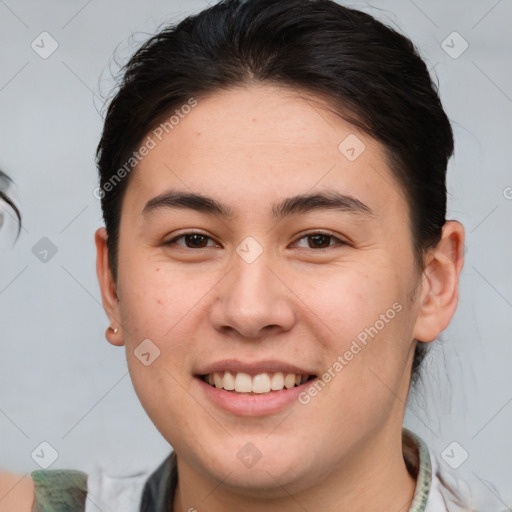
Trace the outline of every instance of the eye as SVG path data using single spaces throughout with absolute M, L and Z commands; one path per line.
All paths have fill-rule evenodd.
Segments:
M 335 245 L 348 245 L 347 243 L 341 240 L 330 233 L 316 232 L 315 233 L 311 233 L 301 237 L 298 241 L 304 240 L 308 240 L 312 241 L 313 247 L 307 247 L 309 248 L 324 249 L 331 246 Z M 328 239 L 332 239 L 340 242 L 337 244 L 336 243 L 332 244 L 328 243 Z
M 183 239 L 186 241 L 184 247 L 189 248 L 205 248 L 208 240 L 214 241 L 210 237 L 198 232 L 189 232 L 176 237 L 164 243 L 164 245 L 178 245 L 183 246 L 183 244 L 176 243 L 178 240 Z
M 213 241 L 210 237 L 198 232 L 189 232 L 178 236 L 164 243 L 164 245 L 177 245 L 188 248 L 194 248 L 199 249 L 208 247 L 208 241 Z M 312 242 L 308 248 L 317 249 L 323 249 L 337 245 L 348 245 L 347 243 L 331 234 L 322 232 L 314 232 L 301 237 L 297 241 L 307 240 Z M 329 239 L 337 241 L 339 243 L 330 243 Z M 185 242 L 185 244 L 178 243 L 182 238 Z M 218 245 L 214 243 L 213 247 L 218 247 Z

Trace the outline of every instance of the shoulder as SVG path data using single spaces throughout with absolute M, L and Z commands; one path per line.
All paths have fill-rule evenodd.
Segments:
M 470 474 L 468 470 L 452 468 L 441 458 L 430 449 L 430 455 L 432 466 L 432 482 L 429 502 L 424 512 L 444 510 L 448 512 L 468 512 L 472 511 L 487 512 L 509 512 L 508 508 L 504 506 L 504 500 L 495 486 L 487 486 Z
M 30 474 L 20 475 L 0 471 L 0 512 L 53 512 L 64 510 L 71 512 L 83 512 L 85 508 L 85 502 L 87 494 L 87 474 L 76 470 L 34 470 Z
M 83 512 L 85 509 L 85 505 L 87 494 L 87 485 L 88 475 L 82 471 L 69 469 L 46 469 L 32 471 L 31 476 L 35 487 L 34 491 L 35 499 L 35 512 L 56 512 L 61 510 L 65 510 L 69 512 Z
M 31 512 L 34 501 L 34 483 L 30 474 L 21 475 L 0 471 L 0 512 Z
M 403 448 L 404 458 L 410 472 L 416 476 L 417 486 L 410 512 L 467 512 L 471 511 L 488 512 L 500 512 L 504 510 L 500 504 L 491 493 L 484 494 L 480 493 L 475 494 L 474 490 L 483 489 L 482 485 L 472 485 L 464 477 L 464 473 L 456 472 L 441 460 L 435 452 L 418 436 L 407 429 L 403 429 Z

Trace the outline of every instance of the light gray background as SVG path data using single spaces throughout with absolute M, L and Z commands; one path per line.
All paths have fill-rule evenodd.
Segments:
M 142 41 L 164 21 L 176 21 L 207 6 L 206 0 L 98 1 L 72 1 L 0 0 L 0 166 L 17 182 L 11 191 L 23 211 L 24 229 L 18 242 L 13 246 L 15 225 L 7 210 L 0 239 L 0 468 L 23 473 L 39 468 L 30 455 L 43 440 L 49 442 L 60 455 L 50 468 L 74 468 L 90 471 L 98 461 L 122 472 L 130 468 L 155 468 L 171 450 L 146 415 L 135 394 L 127 370 L 124 349 L 111 346 L 103 336 L 108 321 L 102 309 L 95 271 L 94 230 L 102 224 L 99 201 L 92 195 L 97 183 L 94 154 L 102 125 L 100 109 L 111 88 L 110 60 L 115 48 L 121 61 L 134 50 L 128 38 L 136 31 L 135 43 Z M 512 309 L 511 236 L 512 198 L 511 145 L 512 83 L 511 1 L 376 0 L 349 4 L 370 12 L 410 36 L 439 78 L 442 100 L 456 132 L 456 154 L 449 167 L 449 217 L 461 221 L 467 229 L 467 251 L 459 307 L 450 327 L 435 344 L 424 370 L 424 378 L 406 416 L 406 425 L 423 437 L 439 455 L 454 440 L 470 454 L 458 472 L 475 476 L 485 492 L 492 481 L 512 506 L 511 459 L 512 396 L 511 347 Z M 60 46 L 48 59 L 42 59 L 30 45 L 45 30 Z M 446 53 L 441 44 L 456 30 L 470 46 L 456 60 Z M 31 250 L 42 237 L 48 237 L 59 250 L 47 263 L 41 262 Z M 446 42 L 460 51 L 462 40 L 452 36 Z

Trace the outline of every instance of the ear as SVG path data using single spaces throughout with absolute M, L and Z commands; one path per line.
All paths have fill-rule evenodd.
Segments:
M 112 327 L 119 329 L 116 334 L 112 329 L 107 329 L 106 334 L 107 339 L 112 345 L 121 346 L 124 344 L 122 327 L 120 321 L 119 301 L 116 290 L 116 284 L 114 280 L 110 269 L 107 242 L 107 233 L 105 228 L 98 228 L 95 233 L 95 241 L 97 254 L 96 265 L 96 270 L 101 293 L 103 306 L 107 315 L 110 319 Z
M 414 328 L 414 338 L 422 342 L 433 342 L 441 332 L 447 327 L 455 312 L 458 303 L 459 277 L 464 261 L 464 228 L 458 221 L 447 221 L 442 228 L 442 237 L 438 244 L 427 252 L 424 272 L 422 277 L 421 292 L 418 296 L 419 306 L 418 316 Z

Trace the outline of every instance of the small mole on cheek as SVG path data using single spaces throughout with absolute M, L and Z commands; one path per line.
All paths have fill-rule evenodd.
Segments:
M 161 299 L 157 299 L 157 303 L 161 305 L 163 304 L 163 301 Z

